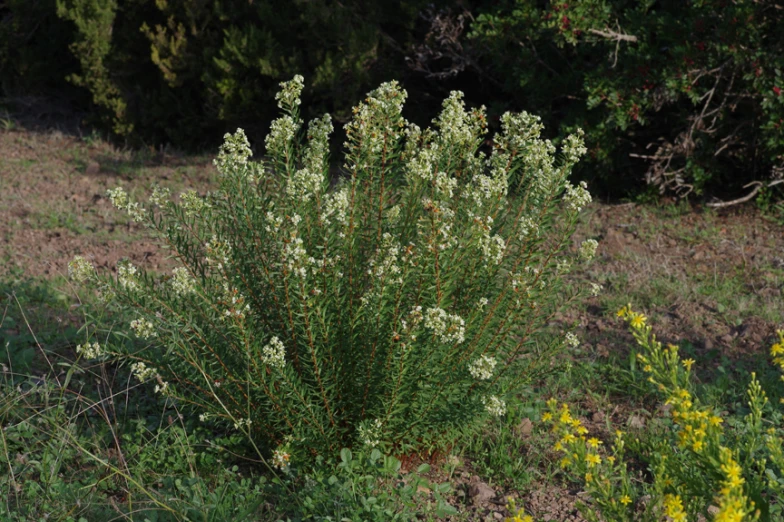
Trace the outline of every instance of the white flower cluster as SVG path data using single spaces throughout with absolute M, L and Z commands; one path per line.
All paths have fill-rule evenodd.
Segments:
M 153 368 L 147 366 L 144 362 L 138 361 L 131 364 L 131 370 L 134 375 L 140 382 L 144 382 L 150 379 L 158 377 L 157 371 Z
M 323 173 L 306 167 L 298 170 L 289 177 L 285 190 L 287 195 L 293 199 L 304 203 L 310 200 L 313 195 L 320 193 L 324 178 Z
M 413 156 L 406 164 L 406 177 L 409 183 L 424 183 L 433 187 L 433 192 L 435 197 L 440 200 L 450 200 L 454 195 L 454 191 L 457 187 L 457 180 L 446 173 L 435 169 L 440 149 L 438 144 L 430 144 L 430 146 L 419 150 Z
M 538 140 L 544 127 L 539 116 L 533 115 L 526 112 L 517 113 L 507 112 L 502 115 L 500 119 L 502 128 L 502 132 L 495 137 L 495 140 L 501 149 L 511 151 L 525 151 L 531 143 Z
M 348 212 L 350 201 L 349 199 L 350 191 L 349 187 L 343 187 L 330 193 L 326 199 L 324 207 L 324 212 L 322 218 L 326 224 L 330 224 L 334 220 L 339 224 L 344 227 L 348 225 Z M 344 237 L 343 232 L 340 237 Z
M 304 280 L 307 276 L 307 264 L 309 258 L 302 239 L 295 236 L 290 239 L 284 246 L 283 251 L 283 258 L 284 266 L 288 273 L 293 274 Z
M 472 202 L 477 209 L 483 208 L 487 203 L 497 203 L 501 202 L 508 192 L 508 180 L 504 172 L 499 175 L 489 176 L 479 172 L 472 177 L 472 182 L 466 189 L 464 193 L 464 197 Z
M 219 270 L 223 270 L 229 263 L 232 250 L 229 244 L 217 238 L 217 236 L 213 235 L 210 241 L 205 246 L 207 255 L 206 260 L 208 263 L 214 265 Z
M 434 335 L 439 338 L 441 342 L 446 344 L 451 343 L 459 344 L 465 341 L 465 322 L 460 316 L 453 314 L 449 314 L 441 308 L 430 308 L 425 311 L 424 318 L 424 323 L 425 327 L 433 331 Z
M 241 429 L 244 427 L 250 427 L 251 424 L 252 426 L 252 420 L 251 420 L 247 418 L 239 418 L 234 424 L 234 428 L 237 429 Z
M 147 366 L 144 362 L 138 361 L 131 365 L 131 370 L 135 377 L 142 383 L 154 378 L 157 382 L 154 389 L 155 393 L 167 394 L 169 391 L 169 383 L 163 380 L 157 371 L 153 368 Z
M 558 259 L 556 265 L 556 273 L 561 274 L 567 273 L 571 267 L 570 263 L 567 260 L 563 259 Z
M 354 116 L 352 120 L 344 126 L 349 141 L 343 144 L 355 157 L 368 156 L 375 156 L 381 153 L 389 144 L 385 142 L 385 136 L 390 136 L 399 132 L 401 127 L 405 126 L 405 121 L 401 116 L 403 105 L 407 97 L 406 91 L 400 88 L 398 82 L 393 81 L 384 83 L 374 90 L 370 92 L 365 100 L 353 109 Z M 357 148 L 361 148 L 361 153 Z
M 588 191 L 586 182 L 582 181 L 579 185 L 575 187 L 568 183 L 566 184 L 565 191 L 564 200 L 567 206 L 571 210 L 578 211 L 578 212 L 592 201 L 591 195 Z
M 278 102 L 278 107 L 285 110 L 292 109 L 300 105 L 301 101 L 300 99 L 301 93 L 304 87 L 304 78 L 300 75 L 295 75 L 292 80 L 280 83 L 281 90 L 276 94 L 275 98 Z
M 371 259 L 369 263 L 370 268 L 367 271 L 368 275 L 372 276 L 379 280 L 384 281 L 389 285 L 398 285 L 402 284 L 401 269 L 398 263 L 401 250 L 400 246 L 394 241 L 392 235 L 388 233 L 384 233 L 382 237 L 382 243 L 375 258 Z M 388 281 L 387 277 L 392 277 Z
M 469 372 L 475 379 L 482 380 L 489 380 L 492 376 L 497 363 L 496 358 L 486 355 L 481 356 L 469 365 Z
M 81 355 L 87 359 L 96 359 L 106 354 L 100 344 L 96 342 L 93 343 L 87 343 L 76 346 L 76 352 Z
M 362 444 L 369 447 L 374 448 L 380 444 L 382 423 L 380 419 L 376 419 L 371 422 L 361 424 L 358 428 L 359 439 Z
M 562 150 L 566 163 L 570 166 L 576 164 L 579 160 L 588 151 L 584 144 L 584 131 L 578 128 L 575 134 L 571 134 L 563 141 Z
M 68 263 L 68 272 L 71 279 L 77 282 L 83 282 L 92 278 L 95 274 L 95 270 L 92 264 L 85 258 L 77 255 Z
M 167 188 L 164 188 L 159 186 L 155 186 L 151 195 L 149 199 L 150 203 L 154 205 L 161 206 L 165 205 L 169 200 L 171 195 L 171 191 Z
M 282 369 L 285 365 L 285 348 L 283 344 L 277 336 L 274 336 L 262 349 L 262 353 L 261 358 L 264 363 L 275 368 Z
M 201 198 L 195 190 L 191 189 L 180 194 L 180 204 L 185 212 L 186 216 L 192 216 L 199 215 L 205 208 L 209 208 L 210 204 L 205 199 Z
M 490 237 L 489 230 L 483 229 L 479 239 L 479 246 L 484 258 L 496 265 L 500 264 L 506 248 L 506 243 L 503 237 L 497 234 Z M 488 219 L 491 219 L 488 215 Z
M 115 187 L 117 188 L 106 191 L 111 203 L 118 209 L 126 211 L 130 216 L 134 222 L 140 222 L 144 220 L 145 215 L 143 207 L 140 206 L 138 202 L 132 202 L 127 194 L 122 187 Z
M 283 218 L 275 215 L 272 211 L 268 211 L 265 216 L 265 223 L 264 228 L 266 232 L 274 235 L 280 230 L 283 224 Z
M 129 202 L 129 197 L 122 187 L 117 187 L 114 189 L 110 189 L 106 192 L 110 200 L 110 201 L 114 207 L 120 210 L 125 210 Z
M 246 135 L 242 128 L 238 128 L 233 135 L 229 133 L 224 134 L 224 142 L 219 149 L 218 155 L 213 162 L 220 174 L 226 176 L 242 170 L 247 175 L 248 158 L 252 157 L 252 151 Z M 249 181 L 253 181 L 252 177 Z
M 589 260 L 593 259 L 596 253 L 598 246 L 598 242 L 593 239 L 587 239 L 580 244 L 579 251 L 579 257 L 584 260 Z
M 457 180 L 446 173 L 442 171 L 437 171 L 431 180 L 435 189 L 435 193 L 439 199 L 446 200 L 453 198 L 455 189 L 457 186 Z
M 172 288 L 177 295 L 184 296 L 195 292 L 196 283 L 186 267 L 178 267 L 173 269 L 171 283 Z
M 286 192 L 288 196 L 302 202 L 308 202 L 311 197 L 320 193 L 325 182 L 324 172 L 328 168 L 329 136 L 333 129 L 331 118 L 327 113 L 320 119 L 315 119 L 310 122 L 308 129 L 308 145 L 303 154 L 303 168 L 295 172 L 287 181 Z
M 415 306 L 409 313 L 407 319 L 401 319 L 401 329 L 404 331 L 412 331 L 417 328 L 424 318 L 421 306 Z M 411 341 L 416 341 L 417 337 L 414 333 L 409 335 Z
M 153 323 L 145 319 L 136 319 L 130 322 L 130 326 L 138 338 L 147 339 L 157 337 L 157 333 L 155 330 Z
M 572 349 L 579 347 L 580 343 L 580 342 L 577 336 L 573 333 L 572 332 L 568 332 L 565 336 L 564 343 L 569 347 L 574 348 Z
M 473 148 L 484 131 L 485 113 L 484 105 L 470 113 L 465 111 L 464 94 L 459 91 L 452 91 L 442 104 L 442 111 L 433 123 L 439 130 L 441 140 L 444 145 L 457 147 L 463 149 L 468 147 Z
M 167 394 L 169 390 L 169 383 L 161 379 L 160 376 L 157 376 L 158 383 L 155 385 L 154 390 L 155 393 Z
M 245 318 L 246 314 L 250 311 L 250 306 L 246 302 L 245 296 L 235 288 L 231 288 L 227 282 L 223 282 L 223 289 L 224 293 L 223 300 L 223 304 L 228 307 L 224 311 L 223 318 L 233 318 L 241 320 Z
M 398 204 L 388 209 L 385 213 L 384 218 L 388 223 L 392 224 L 396 223 L 399 219 L 401 212 L 401 206 Z
M 483 397 L 482 401 L 485 406 L 486 411 L 491 415 L 497 417 L 503 416 L 506 412 L 506 406 L 505 401 L 495 396 L 491 396 L 487 397 Z
M 456 213 L 447 205 L 446 201 L 434 201 L 429 198 L 423 198 L 422 204 L 425 210 L 431 213 L 435 216 L 435 237 L 425 237 L 425 241 L 429 244 L 431 250 L 436 251 L 443 251 L 449 248 L 453 248 L 459 244 L 458 239 L 452 233 L 452 229 Z M 429 220 L 422 218 L 426 225 L 420 227 L 419 234 L 423 236 L 429 236 L 432 232 L 432 225 Z
M 536 140 L 530 144 L 524 154 L 523 158 L 526 168 L 530 169 L 534 175 L 534 182 L 531 188 L 537 193 L 543 196 L 549 196 L 558 187 L 561 180 L 561 175 L 555 165 L 555 158 L 556 148 L 550 140 Z
M 272 122 L 270 132 L 265 139 L 265 143 L 267 154 L 273 157 L 286 156 L 289 145 L 300 128 L 300 123 L 296 121 L 289 115 L 285 115 Z
M 137 274 L 137 268 L 128 261 L 124 261 L 117 266 L 118 280 L 120 286 L 129 291 L 136 291 L 140 288 L 138 283 Z
M 530 217 L 524 216 L 519 220 L 518 225 L 518 236 L 521 241 L 523 241 L 530 237 L 538 237 L 539 233 L 539 227 L 537 223 Z
M 591 283 L 591 287 L 590 292 L 591 296 L 596 297 L 600 294 L 603 289 L 602 285 L 600 285 L 596 283 Z
M 480 309 L 486 307 L 489 302 L 488 298 L 484 297 L 483 297 L 479 299 L 478 305 Z
M 290 454 L 284 450 L 277 449 L 273 451 L 272 466 L 284 471 L 289 468 L 290 460 Z

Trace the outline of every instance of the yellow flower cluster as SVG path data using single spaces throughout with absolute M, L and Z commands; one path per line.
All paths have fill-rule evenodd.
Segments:
M 663 501 L 666 515 L 669 517 L 672 522 L 686 522 L 687 518 L 684 509 L 681 497 L 678 495 L 666 494 Z
M 784 330 L 778 330 L 777 333 L 779 337 L 779 342 L 775 343 L 771 348 L 771 354 L 773 357 L 773 361 L 780 369 L 784 370 Z M 782 380 L 784 380 L 784 376 L 782 376 Z
M 648 380 L 667 396 L 666 403 L 672 407 L 672 419 L 679 426 L 678 447 L 699 453 L 704 450 L 708 439 L 717 442 L 721 433 L 720 424 L 724 421 L 706 408 L 700 408 L 687 388 L 691 369 L 694 363 L 693 359 L 680 360 L 677 346 L 671 345 L 664 347 L 651 333 L 651 328 L 647 326 L 645 316 L 632 310 L 630 304 L 620 309 L 617 315 L 625 319 L 631 327 L 637 341 L 645 349 L 645 353 L 637 353 L 637 360 L 643 364 L 643 370 L 649 374 Z
M 745 481 L 742 475 L 742 467 L 734 460 L 733 453 L 729 448 L 721 447 L 720 452 L 721 470 L 724 477 L 722 484 L 719 510 L 714 519 L 715 522 L 741 522 L 748 519 L 746 517 L 754 512 L 754 502 L 747 499 L 744 493 L 743 486 Z
M 506 517 L 503 522 L 534 522 L 533 517 L 525 513 L 524 509 L 520 508 L 518 509 L 513 498 L 509 497 L 508 500 L 507 509 L 514 515 L 511 517 Z
M 548 411 L 542 415 L 542 421 L 552 425 L 552 431 L 558 438 L 552 449 L 563 454 L 560 463 L 561 467 L 580 475 L 586 483 L 586 488 L 594 500 L 610 511 L 616 513 L 622 521 L 627 515 L 627 506 L 632 503 L 631 488 L 624 465 L 616 466 L 616 461 L 624 449 L 623 432 L 617 431 L 611 455 L 602 456 L 598 451 L 603 442 L 595 437 L 586 438 L 588 431 L 579 419 L 572 415 L 567 404 L 559 404 L 554 398 L 547 402 Z
M 743 469 L 734 459 L 733 451 L 721 444 L 723 433 L 722 425 L 723 420 L 708 408 L 700 407 L 697 400 L 688 389 L 691 368 L 694 363 L 692 359 L 681 360 L 676 346 L 670 345 L 664 348 L 651 333 L 651 328 L 646 325 L 644 316 L 633 311 L 629 305 L 618 311 L 618 315 L 628 322 L 637 341 L 645 352 L 636 355 L 652 383 L 667 397 L 666 404 L 672 406 L 671 413 L 674 423 L 678 426 L 677 443 L 680 448 L 693 451 L 696 466 L 698 460 L 705 464 L 715 462 L 713 456 L 718 454 L 720 459 L 720 471 L 724 477 L 718 498 L 719 510 L 713 520 L 717 522 L 737 522 L 756 519 L 757 514 L 754 509 L 754 503 L 748 499 L 744 491 Z M 666 494 L 662 500 L 666 514 L 673 522 L 686 521 L 682 498 L 678 495 Z M 774 345 L 772 352 L 778 365 L 784 369 L 784 332 L 780 332 L 781 343 Z M 760 400 L 766 400 L 753 374 L 750 389 L 752 411 L 759 395 Z M 669 478 L 662 483 L 673 486 Z

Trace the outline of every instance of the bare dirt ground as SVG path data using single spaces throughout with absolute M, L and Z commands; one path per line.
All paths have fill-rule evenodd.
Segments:
M 767 350 L 776 329 L 784 327 L 784 228 L 752 207 L 733 208 L 717 212 L 672 203 L 659 206 L 593 204 L 585 214 L 575 238 L 575 245 L 588 236 L 600 240 L 598 259 L 579 276 L 603 284 L 605 292 L 582 309 L 572 310 L 557 319 L 564 324 L 577 324 L 585 355 L 598 359 L 629 349 L 631 338 L 613 316 L 618 307 L 629 302 L 649 316 L 659 337 L 668 342 L 688 341 L 698 353 L 737 358 Z M 105 191 L 119 185 L 141 200 L 155 183 L 168 187 L 174 193 L 191 188 L 203 193 L 214 186 L 215 174 L 210 157 L 188 157 L 165 151 L 132 152 L 119 149 L 93 137 L 84 138 L 56 131 L 31 131 L 18 128 L 0 131 L 0 282 L 13 286 L 14 281 L 35 280 L 62 281 L 68 262 L 77 254 L 91 257 L 100 270 L 113 271 L 119 259 L 130 258 L 134 263 L 156 271 L 167 268 L 166 255 L 146 236 L 144 231 L 110 206 Z M 468 463 L 455 474 L 456 502 L 471 505 L 471 520 L 497 520 L 506 515 L 504 497 L 511 492 L 487 485 L 474 475 Z M 583 520 L 576 512 L 577 491 L 549 485 L 531 489 L 520 501 L 540 520 Z M 612 419 L 623 419 L 623 411 Z

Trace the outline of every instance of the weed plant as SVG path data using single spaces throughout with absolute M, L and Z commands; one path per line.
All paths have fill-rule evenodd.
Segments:
M 562 454 L 561 466 L 576 479 L 582 481 L 591 499 L 583 508 L 583 514 L 590 520 L 660 520 L 665 516 L 674 521 L 707 519 L 724 522 L 732 521 L 779 520 L 783 514 L 782 495 L 784 480 L 784 432 L 781 412 L 770 403 L 755 374 L 751 374 L 746 393 L 747 415 L 732 415 L 709 406 L 696 392 L 692 376 L 693 358 L 682 359 L 676 346 L 663 347 L 653 334 L 643 315 L 626 306 L 617 314 L 627 321 L 641 350 L 635 355 L 652 386 L 664 399 L 665 417 L 660 421 L 664 428 L 640 442 L 640 438 L 633 440 L 635 452 L 647 465 L 652 480 L 640 484 L 629 470 L 624 457 L 628 443 L 626 435 L 618 430 L 608 450 L 602 450 L 605 442 L 596 437 L 587 437 L 588 431 L 567 406 L 551 399 L 543 419 L 558 437 L 554 449 Z M 779 340 L 771 349 L 775 365 L 784 368 L 784 331 L 778 331 Z
M 111 352 L 129 363 L 133 374 L 205 421 L 229 426 L 248 436 L 260 454 L 280 469 L 355 445 L 403 452 L 446 444 L 491 416 L 504 415 L 507 399 L 525 384 L 554 367 L 554 357 L 578 340 L 570 333 L 547 336 L 543 325 L 562 307 L 600 288 L 594 284 L 566 291 L 561 283 L 573 264 L 592 259 L 598 243 L 590 239 L 575 247 L 570 240 L 580 210 L 592 199 L 584 186 L 571 186 L 566 177 L 585 150 L 580 132 L 566 139 L 558 162 L 554 145 L 540 138 L 540 119 L 525 113 L 505 114 L 490 151 L 483 150 L 486 124 L 484 108 L 466 110 L 460 92 L 450 94 L 432 128 L 423 130 L 401 117 L 406 94 L 395 81 L 381 85 L 354 109 L 354 119 L 347 124 L 343 170 L 338 177 L 329 174 L 328 137 L 333 127 L 329 115 L 311 121 L 305 130 L 299 116 L 302 77 L 283 83 L 277 99 L 283 115 L 272 123 L 263 161 L 251 161 L 252 150 L 242 130 L 226 136 L 215 163 L 221 175 L 221 188 L 204 196 L 185 191 L 175 203 L 164 188 L 155 189 L 147 205 L 131 199 L 120 187 L 109 192 L 114 204 L 154 231 L 179 264 L 169 276 L 157 277 L 127 263 L 118 266 L 117 279 L 101 280 L 87 260 L 78 257 L 71 266 L 74 277 L 95 282 L 106 297 L 136 316 L 127 329 L 144 342 L 138 349 L 111 348 L 92 342 L 84 354 L 100 359 Z

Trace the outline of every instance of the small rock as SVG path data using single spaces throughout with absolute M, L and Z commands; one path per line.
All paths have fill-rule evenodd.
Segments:
M 531 420 L 525 417 L 515 428 L 516 434 L 521 437 L 528 437 L 531 435 L 533 428 L 533 424 Z
M 710 505 L 707 510 L 708 514 L 712 516 L 713 516 L 717 515 L 720 511 L 720 510 L 717 506 L 711 505 Z
M 492 487 L 483 482 L 479 481 L 471 484 L 468 489 L 468 494 L 474 504 L 477 505 L 495 498 L 496 494 Z
M 628 423 L 629 427 L 633 429 L 643 429 L 645 425 L 645 419 L 642 417 L 637 415 L 633 415 L 629 418 Z
M 86 174 L 92 176 L 98 174 L 100 171 L 100 164 L 94 161 L 91 161 L 87 166 L 86 170 Z
M 593 423 L 600 423 L 604 421 L 605 417 L 604 413 L 602 412 L 594 412 L 591 419 Z
M 493 518 L 495 518 L 497 520 L 502 520 L 504 517 L 501 513 L 497 512 L 493 512 Z
M 705 339 L 704 344 L 705 349 L 710 350 L 714 348 L 714 346 L 713 342 L 709 339 Z
M 728 334 L 721 337 L 721 341 L 725 343 L 725 344 L 729 344 L 733 342 L 734 338 L 732 335 Z

